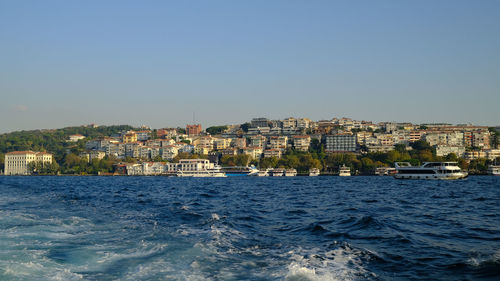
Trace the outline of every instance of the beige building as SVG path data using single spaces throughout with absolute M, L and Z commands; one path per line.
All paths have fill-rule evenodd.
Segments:
M 53 158 L 52 154 L 44 152 L 22 151 L 17 151 L 13 152 L 5 153 L 5 175 L 30 175 L 29 167 L 29 163 L 36 162 L 41 162 L 42 164 L 51 163 Z
M 270 139 L 269 144 L 270 142 L 270 149 L 283 149 L 283 150 L 287 148 L 288 138 L 287 136 L 272 136 Z
M 264 150 L 260 147 L 245 147 L 247 148 L 243 148 L 242 151 L 243 154 L 250 155 L 252 159 L 260 159 L 262 155 L 263 151 Z
M 308 151 L 311 141 L 311 140 L 310 136 L 294 136 L 293 139 L 294 146 L 296 150 L 301 151 Z
M 231 143 L 231 139 L 222 138 L 219 138 L 215 139 L 213 143 L 214 143 L 214 148 L 217 150 L 221 150 L 225 149 L 229 147 Z
M 282 151 L 279 149 L 268 149 L 264 151 L 264 158 L 268 158 L 272 157 L 281 158 L 282 154 Z

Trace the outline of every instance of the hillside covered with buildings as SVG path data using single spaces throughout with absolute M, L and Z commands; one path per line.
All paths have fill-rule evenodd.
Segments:
M 162 165 L 188 158 L 204 158 L 224 166 L 245 166 L 251 164 L 261 168 L 296 168 L 300 173 L 316 167 L 326 173 L 334 173 L 340 165 L 349 166 L 359 174 L 372 174 L 377 167 L 392 166 L 395 161 L 408 161 L 416 164 L 428 161 L 458 161 L 461 167 L 475 173 L 484 172 L 488 165 L 500 157 L 499 141 L 500 137 L 500 127 L 491 127 L 471 125 L 431 124 L 419 124 L 388 122 L 376 123 L 343 118 L 314 121 L 307 118 L 289 118 L 281 120 L 270 120 L 266 118 L 255 118 L 244 124 L 213 126 L 204 130 L 200 124 L 191 124 L 183 128 L 166 128 L 152 129 L 146 126 L 135 128 L 128 126 L 99 126 L 93 125 L 52 130 L 17 132 L 0 135 L 0 153 L 5 154 L 15 151 L 47 152 L 54 155 L 50 169 L 36 168 L 34 164 L 29 168 L 41 174 L 59 173 L 66 174 L 105 174 L 110 173 L 127 174 L 127 170 L 138 170 L 145 174 L 161 174 Z M 0 169 L 4 169 L 4 155 L 0 155 Z

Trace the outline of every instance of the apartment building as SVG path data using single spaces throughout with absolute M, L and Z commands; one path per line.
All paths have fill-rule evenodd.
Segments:
M 261 135 L 256 135 L 258 136 L 251 136 L 249 139 L 249 146 L 251 147 L 255 147 L 266 148 L 266 146 L 267 138 Z
M 122 136 L 122 142 L 125 143 L 130 143 L 137 142 L 137 134 L 134 132 L 128 132 Z
M 287 148 L 288 144 L 288 137 L 286 136 L 271 136 L 269 140 L 269 145 L 270 149 L 279 149 L 284 150 Z
M 264 158 L 268 158 L 272 157 L 281 158 L 282 154 L 282 151 L 279 149 L 267 149 L 263 151 Z
M 295 149 L 299 151 L 304 151 L 304 152 L 309 150 L 309 148 L 311 141 L 311 137 L 306 135 L 304 137 L 304 135 L 302 136 L 294 136 L 293 139 L 293 144 Z
M 297 126 L 297 119 L 293 118 L 294 117 L 290 117 L 285 119 L 281 122 L 283 122 L 283 126 L 281 127 L 286 128 L 296 128 Z
M 326 151 L 329 152 L 355 152 L 357 147 L 356 140 L 356 135 L 345 133 L 340 134 L 330 135 L 326 136 Z
M 253 159 L 260 159 L 263 153 L 263 148 L 261 147 L 247 147 L 242 149 L 242 154 L 248 155 Z

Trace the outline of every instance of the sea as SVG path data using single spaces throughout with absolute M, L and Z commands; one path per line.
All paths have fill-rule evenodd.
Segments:
M 67 176 L 11 177 L 1 176 L 0 181 L 0 280 L 295 280 L 500 280 L 500 177 L 486 176 L 472 176 L 464 180 L 441 181 L 437 180 L 397 180 L 391 177 L 238 177 L 216 178 L 130 177 L 73 177 Z

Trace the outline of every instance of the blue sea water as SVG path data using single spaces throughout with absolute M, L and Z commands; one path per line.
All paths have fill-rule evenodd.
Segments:
M 243 177 L 225 178 L 106 177 L 0 177 L 0 280 L 437 280 L 500 280 L 500 177 L 483 176 L 454 181 L 395 180 L 389 177 L 310 177 L 276 178 Z

